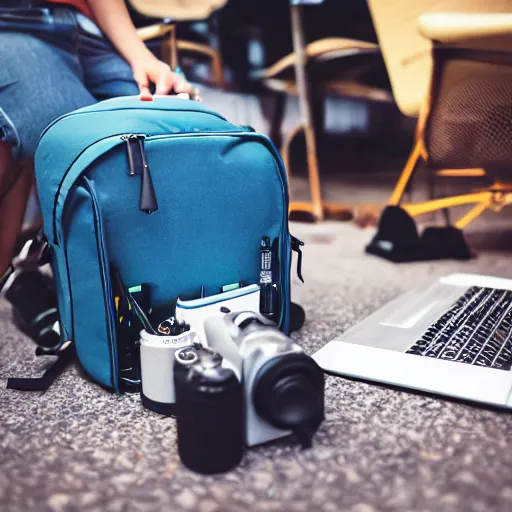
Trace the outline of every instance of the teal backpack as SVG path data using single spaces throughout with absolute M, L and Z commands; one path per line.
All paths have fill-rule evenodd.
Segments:
M 88 375 L 95 381 L 112 390 L 136 389 L 141 379 L 133 360 L 135 336 L 127 338 L 120 328 L 120 296 L 127 290 L 146 291 L 143 302 L 155 323 L 170 316 L 178 297 L 195 295 L 201 288 L 205 295 L 215 295 L 228 283 L 260 283 L 260 244 L 263 236 L 271 239 L 278 298 L 275 318 L 282 330 L 288 333 L 290 318 L 290 272 L 292 247 L 299 252 L 302 243 L 289 235 L 287 178 L 279 154 L 269 139 L 248 127 L 236 126 L 199 103 L 183 99 L 159 97 L 150 102 L 140 101 L 138 97 L 124 97 L 106 101 L 75 111 L 56 120 L 42 134 L 35 158 L 36 180 L 58 297 L 61 343 L 72 340 L 78 359 Z

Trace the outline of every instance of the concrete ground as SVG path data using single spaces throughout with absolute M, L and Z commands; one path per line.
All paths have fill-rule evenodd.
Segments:
M 326 418 L 315 439 L 313 449 L 302 451 L 291 438 L 248 450 L 239 468 L 225 475 L 204 478 L 183 468 L 177 455 L 175 419 L 161 417 L 142 408 L 137 394 L 115 396 L 85 380 L 73 366 L 45 393 L 27 393 L 5 390 L 6 377 L 38 374 L 45 364 L 33 357 L 33 345 L 10 324 L 10 315 L 5 303 L 0 303 L 0 501 L 2 510 L 73 511 L 191 510 L 202 512 L 227 511 L 308 511 L 312 510 L 365 512 L 398 510 L 417 511 L 507 511 L 512 509 L 512 469 L 510 465 L 511 414 L 432 396 L 425 396 L 331 376 L 326 379 Z M 396 265 L 365 255 L 362 250 L 373 230 L 362 230 L 349 223 L 325 223 L 317 225 L 292 225 L 293 232 L 306 242 L 304 265 L 305 285 L 294 280 L 293 297 L 306 308 L 307 324 L 294 336 L 309 354 L 401 292 L 443 274 L 457 271 L 480 272 L 503 276 L 511 276 L 508 247 L 511 231 L 495 216 L 474 226 L 470 237 L 480 256 L 469 262 L 443 262 Z
M 362 512 L 387 511 L 512 511 L 512 471 L 511 462 L 512 415 L 505 412 L 332 376 L 326 378 L 326 417 L 309 450 L 301 450 L 291 438 L 247 450 L 240 467 L 224 475 L 204 478 L 183 468 L 176 452 L 176 426 L 173 418 L 164 418 L 142 408 L 137 394 L 113 395 L 84 379 L 76 366 L 69 368 L 47 393 L 25 393 L 4 389 L 7 377 L 41 374 L 46 363 L 33 357 L 34 345 L 11 325 L 7 303 L 0 301 L 0 510 L 5 511 L 193 511 L 204 512 L 289 511 Z M 304 306 L 308 318 L 302 330 L 293 336 L 309 354 L 402 292 L 444 274 L 463 271 L 511 277 L 512 228 L 510 216 L 488 214 L 469 229 L 469 240 L 479 257 L 465 263 L 450 261 L 395 265 L 364 254 L 364 247 L 374 233 L 373 228 L 363 230 L 350 223 L 292 224 L 292 232 L 306 241 L 304 264 L 305 285 L 294 278 L 293 299 Z M 385 203 L 406 154 L 389 150 L 389 137 L 379 148 L 356 138 L 334 146 L 334 153 L 322 146 L 322 176 L 326 198 L 352 204 Z M 255 122 L 247 103 L 227 102 L 235 112 L 225 114 L 234 121 L 264 130 L 264 122 Z M 296 199 L 305 197 L 307 190 L 301 156 L 294 159 L 292 190 Z M 365 116 L 355 107 L 351 127 L 357 126 Z M 418 197 L 425 197 L 424 181 L 419 180 Z M 257 104 L 251 112 L 259 113 Z

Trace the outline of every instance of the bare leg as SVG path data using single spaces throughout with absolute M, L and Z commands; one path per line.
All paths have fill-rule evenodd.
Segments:
M 0 142 L 0 191 L 5 191 L 14 178 L 12 177 L 20 175 L 15 184 L 4 199 L 0 205 L 0 276 L 5 272 L 9 265 L 13 256 L 13 251 L 22 226 L 27 202 L 33 181 L 33 164 L 30 162 L 24 162 L 20 163 L 13 160 L 10 148 L 7 144 Z

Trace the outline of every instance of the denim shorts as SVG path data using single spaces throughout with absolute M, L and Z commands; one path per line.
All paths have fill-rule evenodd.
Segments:
M 59 116 L 103 99 L 119 96 L 139 94 L 139 90 L 128 64 L 120 55 L 92 21 L 71 9 L 65 8 L 49 8 L 40 19 L 16 20 L 0 20 L 0 139 L 12 146 L 14 158 L 33 158 L 39 137 L 46 126 Z

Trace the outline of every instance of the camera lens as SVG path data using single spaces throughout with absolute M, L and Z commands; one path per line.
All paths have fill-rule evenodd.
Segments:
M 253 401 L 257 414 L 263 419 L 277 428 L 293 431 L 304 426 L 316 427 L 322 421 L 324 412 L 324 380 L 323 373 L 314 360 L 304 354 L 288 354 L 273 358 L 260 368 L 256 376 L 253 391 Z
M 312 385 L 308 379 L 301 375 L 291 375 L 281 379 L 274 385 L 273 395 L 270 400 L 273 402 L 272 407 L 277 414 L 280 422 L 289 426 L 289 428 L 309 422 L 310 418 L 316 415 L 319 404 L 319 397 L 316 387 Z

